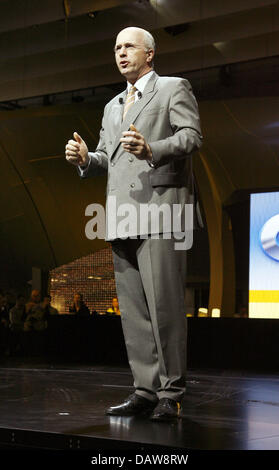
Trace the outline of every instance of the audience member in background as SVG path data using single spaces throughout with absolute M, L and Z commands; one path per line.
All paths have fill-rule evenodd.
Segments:
M 0 321 L 3 326 L 8 327 L 9 323 L 9 306 L 7 300 L 7 296 L 5 293 L 1 293 L 0 298 Z
M 42 331 L 46 329 L 47 325 L 45 318 L 45 313 L 42 305 L 40 301 L 41 299 L 40 292 L 37 290 L 33 290 L 31 294 L 30 301 L 26 305 L 26 309 L 27 317 L 24 324 L 24 331 Z
M 111 307 L 107 309 L 106 313 L 108 314 L 117 315 L 121 315 L 119 308 L 118 298 L 116 297 L 115 296 L 112 300 L 112 305 Z
M 9 308 L 7 300 L 7 295 L 1 291 L 0 298 L 0 351 L 7 355 L 9 354 L 9 332 L 10 334 L 9 327 Z
M 6 295 L 6 305 L 9 312 L 11 308 L 15 306 L 16 300 L 16 299 L 13 293 L 9 292 L 7 292 Z
M 85 303 L 84 304 L 83 298 L 81 293 L 75 293 L 74 296 L 73 304 L 70 308 L 69 306 L 69 312 L 73 314 L 75 314 L 79 316 L 88 316 L 91 314 L 90 313 L 89 309 Z
M 25 296 L 20 293 L 17 297 L 16 304 L 10 309 L 9 314 L 10 326 L 11 334 L 10 343 L 11 353 L 17 352 L 22 350 L 23 344 L 23 339 L 24 323 L 27 315 L 26 313 L 26 309 L 25 305 L 26 301 Z
M 45 315 L 45 317 L 46 321 L 49 317 L 50 316 L 54 315 L 58 315 L 59 313 L 57 309 L 51 305 L 51 297 L 50 295 L 46 295 L 43 299 L 42 303 L 42 307 L 44 311 Z
M 29 314 L 32 308 L 39 304 L 41 299 L 40 291 L 35 289 L 31 292 L 30 300 L 26 303 L 26 313 Z
M 47 323 L 43 306 L 42 305 L 40 291 L 34 289 L 31 294 L 30 301 L 26 305 L 27 318 L 24 323 L 24 347 L 25 353 L 33 355 L 43 355 L 45 351 L 47 339 L 46 335 Z
M 24 295 L 20 294 L 17 297 L 16 304 L 10 309 L 9 314 L 10 327 L 12 331 L 22 331 L 24 326 L 24 322 L 26 318 L 27 314 L 26 313 L 26 305 L 25 307 L 26 300 Z

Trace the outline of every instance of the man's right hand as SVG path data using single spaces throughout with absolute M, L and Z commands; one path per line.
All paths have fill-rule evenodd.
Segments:
M 72 164 L 76 166 L 86 167 L 87 166 L 89 161 L 88 148 L 86 144 L 79 134 L 76 132 L 73 133 L 74 141 L 73 139 L 69 140 L 65 148 L 66 148 L 65 154 L 66 156 L 66 160 Z

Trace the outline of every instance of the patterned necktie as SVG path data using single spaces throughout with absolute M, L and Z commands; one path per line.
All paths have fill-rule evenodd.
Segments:
M 128 92 L 124 107 L 123 116 L 123 120 L 124 120 L 127 113 L 131 106 L 134 104 L 135 100 L 135 93 L 137 90 L 137 88 L 133 86 L 130 89 L 129 94 Z

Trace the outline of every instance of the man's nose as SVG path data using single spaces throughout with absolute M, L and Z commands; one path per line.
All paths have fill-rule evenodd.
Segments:
M 127 47 L 123 46 L 120 51 L 120 55 L 121 57 L 126 56 L 126 48 Z

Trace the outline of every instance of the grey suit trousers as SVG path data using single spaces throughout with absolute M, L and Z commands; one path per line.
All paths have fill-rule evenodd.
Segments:
M 139 239 L 113 240 L 112 246 L 117 294 L 121 313 L 121 318 L 129 362 L 134 378 L 135 393 L 151 400 L 158 398 L 170 398 L 178 401 L 182 399 L 185 392 L 186 374 L 186 349 L 187 325 L 184 304 L 186 265 L 186 251 L 175 251 L 174 246 L 175 239 L 155 239 L 150 237 L 146 239 Z

